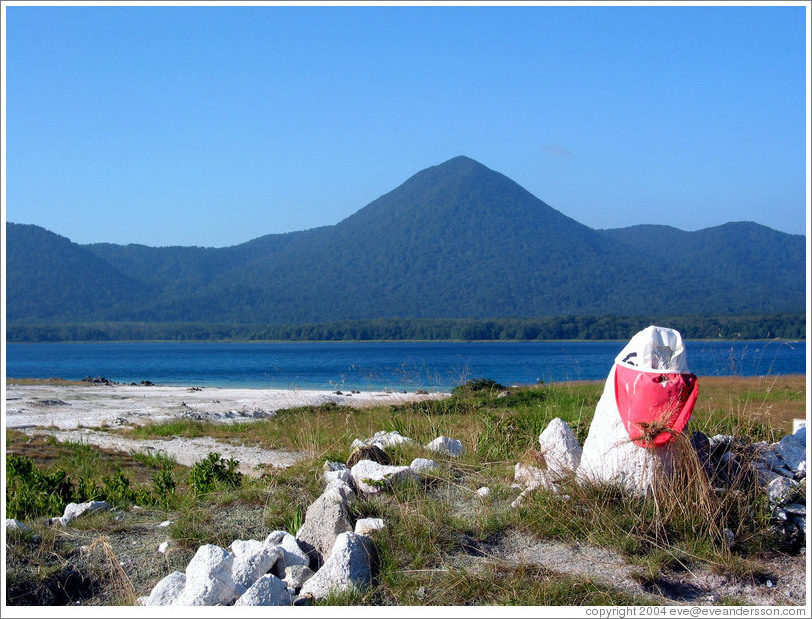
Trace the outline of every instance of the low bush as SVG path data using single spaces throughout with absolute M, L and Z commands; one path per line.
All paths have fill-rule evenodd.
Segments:
M 188 476 L 188 483 L 197 495 L 211 493 L 219 485 L 234 487 L 240 486 L 242 482 L 242 473 L 238 472 L 239 461 L 232 459 L 223 459 L 219 453 L 211 452 L 206 458 L 194 464 Z

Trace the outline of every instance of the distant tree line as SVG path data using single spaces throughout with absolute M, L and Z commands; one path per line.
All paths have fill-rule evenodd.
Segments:
M 748 339 L 806 339 L 806 318 L 804 314 L 765 314 L 767 315 L 665 316 L 557 316 L 535 318 L 457 319 L 393 319 L 349 320 L 319 323 L 287 324 L 200 323 L 182 322 L 139 322 L 9 323 L 6 330 L 6 342 L 117 341 L 375 341 L 380 340 L 449 341 L 483 340 L 494 341 L 571 340 L 626 340 L 638 331 L 652 324 L 678 329 L 685 339 Z

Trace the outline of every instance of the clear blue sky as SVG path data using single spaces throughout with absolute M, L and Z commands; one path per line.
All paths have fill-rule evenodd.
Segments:
M 5 3 L 6 117 L 6 221 L 38 224 L 79 243 L 228 246 L 264 235 L 337 223 L 423 169 L 463 154 L 509 177 L 554 208 L 592 228 L 612 228 L 651 222 L 693 230 L 746 219 L 789 233 L 806 234 L 806 117 L 807 5 L 790 6 L 329 6 L 17 6 Z

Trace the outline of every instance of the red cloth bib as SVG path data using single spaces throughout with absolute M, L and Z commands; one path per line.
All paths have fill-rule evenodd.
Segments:
M 689 373 L 670 373 L 648 372 L 633 369 L 616 363 L 615 382 L 615 394 L 617 407 L 624 426 L 631 440 L 640 447 L 651 448 L 663 446 L 673 441 L 684 428 L 690 418 L 698 393 L 697 376 Z

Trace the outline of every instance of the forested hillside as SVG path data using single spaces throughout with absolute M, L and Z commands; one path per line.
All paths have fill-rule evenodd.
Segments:
M 285 234 L 263 236 L 243 244 L 225 248 L 127 246 L 107 244 L 80 245 L 36 226 L 7 223 L 7 321 L 12 325 L 83 323 L 186 323 L 272 325 L 313 324 L 390 319 L 535 319 L 552 316 L 668 316 L 802 314 L 805 310 L 805 237 L 775 231 L 751 222 L 736 222 L 691 233 L 663 226 L 640 226 L 616 230 L 593 230 L 544 203 L 511 180 L 464 156 L 422 171 L 336 225 Z

